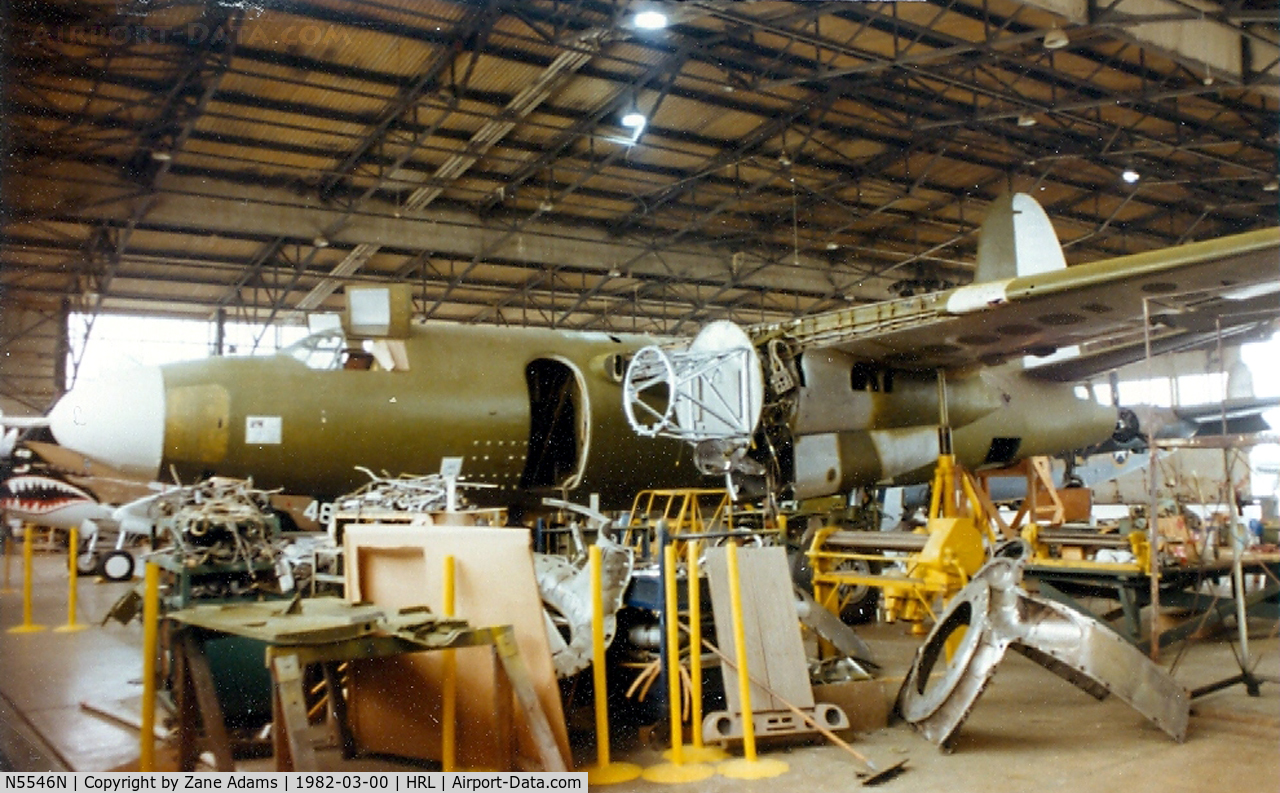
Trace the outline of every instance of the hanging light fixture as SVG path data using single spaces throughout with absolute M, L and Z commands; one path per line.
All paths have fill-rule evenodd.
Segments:
M 1121 177 L 1124 182 L 1128 184 L 1134 184 L 1138 182 L 1142 176 L 1134 169 L 1132 165 L 1127 165 L 1121 173 Z
M 647 30 L 657 30 L 665 28 L 668 24 L 669 20 L 666 14 L 659 10 L 653 9 L 648 9 L 636 13 L 632 20 L 633 25 L 638 29 Z
M 1067 33 L 1060 28 L 1054 27 L 1046 32 L 1042 42 L 1044 47 L 1049 50 L 1057 50 L 1066 47 L 1070 42 Z

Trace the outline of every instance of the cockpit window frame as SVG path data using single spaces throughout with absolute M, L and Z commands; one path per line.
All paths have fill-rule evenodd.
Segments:
M 321 331 L 311 334 L 279 351 L 278 355 L 286 355 L 301 363 L 309 369 L 320 371 L 333 371 L 342 368 L 344 350 L 349 346 L 342 330 L 336 328 Z

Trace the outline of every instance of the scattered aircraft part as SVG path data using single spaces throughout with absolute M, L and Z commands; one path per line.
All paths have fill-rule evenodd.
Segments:
M 547 631 L 557 678 L 572 676 L 590 665 L 592 652 L 592 611 L 590 570 L 585 566 L 575 566 L 563 557 L 546 554 L 534 554 L 535 574 L 546 614 Z M 600 541 L 605 641 L 606 646 L 612 643 L 616 628 L 616 613 L 622 604 L 624 590 L 629 582 L 634 564 L 634 554 L 630 549 L 601 537 Z
M 870 649 L 852 629 L 833 613 L 818 605 L 808 593 L 797 587 L 793 589 L 796 599 L 797 614 L 802 624 L 810 628 L 821 638 L 831 643 L 845 658 L 840 660 L 847 661 L 853 665 L 852 674 L 845 679 L 867 679 L 875 677 L 865 666 L 879 667 Z
M 135 514 L 145 508 L 154 522 L 157 534 L 168 535 L 173 545 L 170 553 L 183 569 L 208 568 L 242 565 L 248 582 L 206 575 L 198 593 L 194 584 L 190 595 L 195 598 L 249 595 L 264 587 L 273 591 L 278 589 L 275 567 L 281 548 L 277 547 L 278 526 L 269 501 L 274 491 L 256 490 L 249 481 L 214 478 L 195 485 L 186 486 L 128 506 Z
M 439 474 L 393 477 L 380 476 L 365 467 L 356 468 L 369 476 L 371 481 L 353 492 L 336 500 L 335 509 L 346 511 L 365 509 L 382 509 L 400 511 L 423 512 L 444 511 L 447 506 L 447 488 L 445 478 Z M 463 506 L 461 502 L 456 506 Z
M 775 338 L 768 341 L 766 345 L 769 364 L 769 384 L 774 394 L 781 395 L 788 393 L 796 386 L 797 380 L 795 365 L 795 352 L 788 348 L 784 340 Z
M 587 523 L 599 536 L 603 537 L 603 533 L 612 523 L 612 519 L 595 509 L 562 499 L 544 497 L 542 501 L 543 505 L 565 510 L 582 516 L 587 519 Z M 583 567 L 587 558 L 586 544 L 582 532 L 582 528 L 577 521 L 571 521 L 569 525 L 570 536 L 573 544 L 572 564 L 576 567 Z
M 562 499 L 545 497 L 541 500 L 544 505 L 576 513 L 588 519 L 588 525 L 593 529 L 598 531 L 607 527 L 612 523 L 612 518 L 593 508 Z
M 699 471 L 710 474 L 735 473 L 750 477 L 762 477 L 767 473 L 764 466 L 747 456 L 750 449 L 739 440 L 718 439 L 700 441 L 693 446 L 695 464 Z M 727 487 L 735 487 L 735 482 L 731 479 L 727 479 Z
M 129 588 L 110 608 L 101 621 L 100 625 L 105 625 L 113 619 L 123 625 L 127 625 L 142 614 L 143 608 L 143 595 L 141 591 L 142 586 Z
M 1131 644 L 1099 622 L 1065 606 L 1028 593 L 1019 586 L 1026 550 L 1017 541 L 1003 545 L 996 555 L 952 601 L 920 649 L 898 695 L 898 712 L 927 738 L 946 750 L 993 675 L 1006 650 L 1011 648 L 1050 670 L 1099 699 L 1115 693 L 1180 743 L 1186 734 L 1191 695 Z M 929 678 L 938 662 L 949 655 L 950 660 L 935 681 Z
M 113 550 L 103 556 L 98 566 L 103 577 L 110 581 L 126 581 L 132 578 L 135 567 L 135 560 L 129 552 L 122 550 Z
M 635 432 L 645 437 L 660 436 L 678 438 L 695 444 L 706 441 L 737 441 L 744 445 L 755 431 L 763 406 L 764 381 L 760 360 L 745 332 L 729 321 L 718 321 L 707 326 L 685 350 L 664 350 L 656 345 L 643 348 L 631 359 L 624 380 L 624 407 L 628 420 Z M 722 473 L 728 469 L 721 467 L 704 473 Z

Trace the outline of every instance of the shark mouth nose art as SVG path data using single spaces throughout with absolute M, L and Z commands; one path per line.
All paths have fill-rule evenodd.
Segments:
M 19 511 L 34 515 L 44 515 L 69 506 L 81 504 L 96 504 L 97 500 L 87 492 L 62 480 L 40 475 L 20 475 L 11 477 L 0 484 L 0 509 Z

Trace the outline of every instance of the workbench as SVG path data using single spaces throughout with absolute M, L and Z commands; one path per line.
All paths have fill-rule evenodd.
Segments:
M 303 685 L 304 669 L 313 664 L 321 666 L 328 702 L 328 715 L 338 729 L 344 759 L 354 757 L 358 748 L 347 721 L 347 706 L 339 679 L 338 664 L 417 652 L 488 645 L 496 655 L 498 706 L 510 711 L 512 692 L 527 715 L 543 771 L 566 771 L 548 719 L 538 700 L 527 669 L 519 653 L 511 626 L 472 627 L 462 620 L 440 618 L 421 608 L 390 614 L 376 606 L 353 604 L 333 597 L 280 601 L 195 606 L 166 614 L 174 663 L 174 693 L 178 714 L 179 766 L 184 772 L 194 768 L 202 735 L 219 771 L 234 770 L 231 746 L 203 646 L 208 639 L 227 635 L 256 639 L 267 646 L 264 660 L 272 677 L 273 745 L 277 770 L 319 771 L 312 741 Z M 509 712 L 497 719 L 505 734 L 496 739 L 516 751 Z
M 1040 594 L 1113 625 L 1122 635 L 1144 649 L 1149 645 L 1140 627 L 1140 610 L 1150 604 L 1150 576 L 1131 564 L 1074 564 L 1053 559 L 1054 564 L 1037 564 L 1037 559 L 1030 559 L 1024 569 L 1024 577 L 1037 583 Z M 1163 632 L 1158 639 L 1161 647 L 1185 638 L 1196 631 L 1213 625 L 1235 609 L 1232 595 L 1216 596 L 1200 591 L 1201 584 L 1231 578 L 1232 559 L 1226 558 L 1184 565 L 1163 565 L 1159 573 L 1159 600 L 1161 607 L 1186 609 L 1195 616 Z M 1264 575 L 1264 586 L 1246 595 L 1246 607 L 1257 613 L 1266 611 L 1266 616 L 1276 618 L 1276 601 L 1280 596 L 1280 553 L 1246 554 L 1242 560 L 1244 575 Z M 1084 606 L 1081 599 L 1100 598 L 1118 602 L 1119 606 L 1099 615 Z

